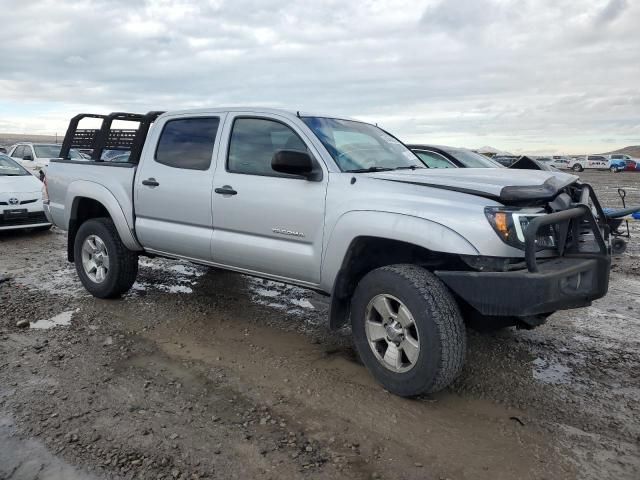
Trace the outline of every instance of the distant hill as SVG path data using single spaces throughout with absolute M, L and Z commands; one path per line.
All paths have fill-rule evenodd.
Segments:
M 609 154 L 626 154 L 631 156 L 632 157 L 636 158 L 640 158 L 640 145 L 635 145 L 637 146 L 629 146 L 613 151 L 606 153 Z
M 50 143 L 56 143 L 56 137 L 48 135 L 15 134 L 0 133 L 0 145 L 8 146 L 18 142 L 27 142 Z M 57 143 L 62 143 L 64 136 L 59 135 L 57 139 Z

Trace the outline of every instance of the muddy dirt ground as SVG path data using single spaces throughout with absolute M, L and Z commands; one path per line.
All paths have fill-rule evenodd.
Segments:
M 93 298 L 81 288 L 72 265 L 65 261 L 65 233 L 57 229 L 44 233 L 4 233 L 0 239 L 0 479 L 202 478 L 273 479 L 640 479 L 640 222 L 634 223 L 631 248 L 615 260 L 609 295 L 588 308 L 553 314 L 546 325 L 532 331 L 511 329 L 487 335 L 469 331 L 469 353 L 463 375 L 445 392 L 412 400 L 397 398 L 378 386 L 359 362 L 352 348 L 348 328 L 334 333 L 326 329 L 327 300 L 311 291 L 175 261 L 142 258 L 138 282 L 123 299 L 106 301 Z M 605 205 L 618 206 L 617 187 L 626 186 L 630 203 L 640 203 L 640 175 L 593 173 L 581 175 L 595 186 Z

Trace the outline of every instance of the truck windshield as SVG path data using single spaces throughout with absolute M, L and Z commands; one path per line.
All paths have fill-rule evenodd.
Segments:
M 362 122 L 322 117 L 302 117 L 302 119 L 324 145 L 341 170 L 346 172 L 363 171 L 390 170 L 401 168 L 426 168 L 416 155 L 396 139 L 379 128 Z

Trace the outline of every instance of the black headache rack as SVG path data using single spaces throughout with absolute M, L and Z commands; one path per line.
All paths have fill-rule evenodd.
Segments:
M 152 111 L 145 114 L 141 114 L 122 112 L 114 112 L 107 115 L 83 113 L 71 118 L 62 146 L 60 155 L 61 159 L 70 160 L 70 149 L 86 149 L 92 151 L 91 160 L 98 162 L 103 161 L 102 156 L 104 151 L 111 150 L 119 150 L 123 152 L 130 152 L 128 163 L 138 163 L 151 124 L 164 112 L 160 111 Z M 101 127 L 97 129 L 78 129 L 80 121 L 87 118 L 102 119 Z M 115 120 L 138 122 L 138 129 L 113 129 L 112 125 Z

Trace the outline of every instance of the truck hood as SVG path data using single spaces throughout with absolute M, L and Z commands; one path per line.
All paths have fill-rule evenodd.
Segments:
M 527 170 L 518 170 L 494 168 L 452 168 L 450 169 L 432 169 L 404 170 L 388 172 L 378 172 L 367 174 L 368 177 L 380 180 L 426 186 L 434 188 L 438 188 L 476 195 L 504 202 L 532 200 L 545 200 L 554 198 L 562 189 L 579 180 L 577 176 L 560 172 Z
M 32 175 L 14 176 L 10 176 L 0 175 L 0 192 L 5 193 L 17 193 L 26 192 L 30 193 L 42 190 L 42 182 Z

